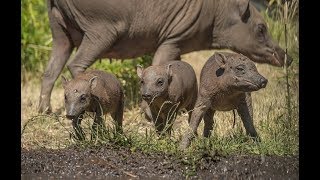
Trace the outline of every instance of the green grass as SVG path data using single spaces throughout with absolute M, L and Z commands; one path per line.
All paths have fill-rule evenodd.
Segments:
M 52 39 L 48 18 L 46 4 L 46 0 L 22 0 L 21 3 L 21 62 L 22 66 L 21 68 L 23 72 L 32 72 L 36 74 L 42 73 L 48 60 L 50 53 L 51 49 Z

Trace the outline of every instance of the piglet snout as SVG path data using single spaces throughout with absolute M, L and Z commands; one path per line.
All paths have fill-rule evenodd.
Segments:
M 265 88 L 268 82 L 268 80 L 266 78 L 262 77 L 260 79 L 260 88 Z
M 76 118 L 76 116 L 74 115 L 68 115 L 67 113 L 66 118 L 67 118 L 71 120 Z
M 153 97 L 152 96 L 151 94 L 144 93 L 146 94 L 142 94 L 142 98 L 145 100 L 149 100 Z

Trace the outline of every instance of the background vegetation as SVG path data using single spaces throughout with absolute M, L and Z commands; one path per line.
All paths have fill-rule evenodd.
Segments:
M 96 145 L 108 143 L 130 147 L 133 151 L 141 150 L 147 153 L 162 152 L 173 154 L 179 157 L 181 152 L 177 151 L 178 143 L 187 127 L 187 117 L 183 115 L 178 116 L 174 126 L 175 131 L 172 137 L 160 139 L 155 135 L 153 125 L 149 123 L 141 116 L 137 104 L 140 98 L 138 91 L 139 87 L 138 78 L 136 74 L 136 64 L 147 66 L 151 64 L 151 56 L 147 55 L 133 60 L 115 61 L 104 60 L 98 61 L 90 68 L 99 69 L 114 73 L 121 81 L 125 90 L 126 100 L 125 120 L 124 125 L 126 137 L 113 134 L 111 130 L 98 140 L 81 142 L 76 142 L 70 138 L 69 134 L 72 130 L 70 123 L 63 116 L 63 92 L 59 78 L 56 84 L 53 93 L 52 103 L 56 111 L 56 115 L 44 116 L 37 115 L 36 109 L 40 92 L 40 81 L 50 55 L 52 39 L 47 14 L 45 0 L 21 0 L 21 6 L 22 11 L 21 18 L 21 27 L 22 31 L 21 42 L 21 68 L 22 118 L 21 122 L 22 126 L 21 136 L 22 140 L 22 147 L 27 149 L 43 147 L 50 148 L 61 148 L 76 144 L 81 146 Z M 185 156 L 184 161 L 192 167 L 190 173 L 197 168 L 197 163 L 204 154 L 209 155 L 217 152 L 221 154 L 238 153 L 289 155 L 297 155 L 299 144 L 299 103 L 298 99 L 299 83 L 298 77 L 299 73 L 299 23 L 298 0 L 288 1 L 288 20 L 284 19 L 284 2 L 277 0 L 268 0 L 269 7 L 262 13 L 268 25 L 270 33 L 275 41 L 280 43 L 281 47 L 287 50 L 294 60 L 293 64 L 286 70 L 268 65 L 257 64 L 258 70 L 270 80 L 266 88 L 253 94 L 255 127 L 262 138 L 262 144 L 257 144 L 248 139 L 244 132 L 242 123 L 237 116 L 236 126 L 232 129 L 233 117 L 231 112 L 218 112 L 215 116 L 214 134 L 210 139 L 197 138 Z M 203 63 L 214 51 L 206 51 L 184 55 L 184 59 L 192 59 L 196 58 Z M 88 118 L 84 126 L 89 134 L 92 121 Z M 287 27 L 287 46 L 285 42 L 285 23 Z M 110 117 L 106 117 L 106 121 L 112 130 Z M 64 68 L 63 74 L 70 77 L 69 72 Z M 201 66 L 194 65 L 194 68 L 201 68 Z M 202 123 L 199 129 L 203 127 Z

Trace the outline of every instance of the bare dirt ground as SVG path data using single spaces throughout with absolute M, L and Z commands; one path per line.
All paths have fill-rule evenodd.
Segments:
M 167 156 L 163 154 L 146 154 L 139 152 L 133 152 L 125 148 L 108 146 L 97 149 L 86 149 L 72 148 L 56 150 L 41 149 L 39 150 L 28 150 L 22 149 L 21 162 L 21 175 L 22 179 L 39 178 L 37 179 L 60 178 L 103 179 L 107 178 L 110 179 L 114 178 L 127 179 L 133 178 L 150 179 L 181 179 L 186 177 L 186 173 L 190 167 L 181 160 L 171 156 Z M 256 156 L 240 155 L 226 157 L 216 156 L 212 157 L 208 156 L 203 158 L 200 163 L 196 172 L 192 178 L 199 179 L 285 179 L 298 179 L 299 170 L 298 157 Z

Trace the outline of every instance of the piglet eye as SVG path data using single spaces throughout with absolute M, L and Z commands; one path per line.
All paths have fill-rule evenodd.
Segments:
M 139 82 L 142 84 L 144 84 L 144 81 L 142 80 Z
M 259 24 L 258 27 L 258 37 L 260 38 L 264 38 L 265 34 L 267 30 L 265 25 L 263 24 Z
M 66 101 L 67 99 L 67 95 L 65 93 L 64 98 Z
M 235 68 L 239 71 L 243 71 L 245 70 L 241 67 L 237 67 Z
M 84 93 L 82 96 L 81 94 L 80 101 L 82 103 L 86 102 L 86 97 Z
M 266 30 L 266 26 L 263 24 L 259 24 L 258 26 L 258 30 L 260 33 L 264 33 Z
M 260 25 L 258 28 L 259 33 L 263 33 L 263 29 Z
M 242 65 L 240 65 L 236 67 L 236 71 L 243 73 L 245 73 L 245 67 Z
M 158 85 L 161 86 L 163 85 L 163 80 L 159 79 L 157 82 Z

